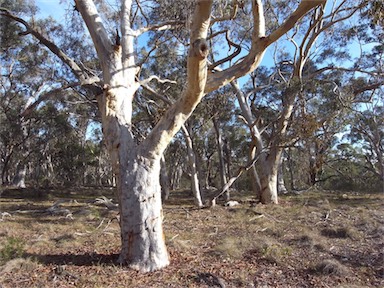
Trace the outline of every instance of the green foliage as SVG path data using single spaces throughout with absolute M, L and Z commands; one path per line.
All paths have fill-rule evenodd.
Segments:
M 23 240 L 19 238 L 13 237 L 9 237 L 7 238 L 6 238 L 5 242 L 0 250 L 0 263 L 4 263 L 15 258 L 18 258 L 23 256 L 24 252 L 24 246 L 25 244 Z

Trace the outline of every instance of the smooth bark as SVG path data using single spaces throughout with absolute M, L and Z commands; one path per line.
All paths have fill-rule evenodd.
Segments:
M 161 190 L 162 200 L 168 200 L 170 194 L 170 190 L 169 183 L 170 183 L 167 169 L 166 164 L 164 157 L 162 157 L 161 160 L 160 180 Z
M 214 117 L 213 118 L 213 122 L 216 135 L 217 149 L 219 161 L 220 182 L 220 187 L 224 187 L 227 183 L 227 177 L 226 173 L 224 157 L 223 148 L 223 144 L 222 133 L 219 126 L 218 120 Z M 230 194 L 228 188 L 225 193 L 225 200 L 228 201 L 230 200 Z
M 188 158 L 191 176 L 191 185 L 192 191 L 194 198 L 195 205 L 200 208 L 203 207 L 203 204 L 201 196 L 200 187 L 197 168 L 195 152 L 193 148 L 193 143 L 189 133 L 188 128 L 183 125 L 182 128 L 183 134 L 186 142 Z

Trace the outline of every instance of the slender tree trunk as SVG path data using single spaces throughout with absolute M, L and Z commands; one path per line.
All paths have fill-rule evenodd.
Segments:
M 251 180 L 251 184 L 254 195 L 256 195 L 258 199 L 260 199 L 261 187 L 261 185 L 259 175 L 256 168 L 256 165 L 254 164 L 249 171 L 249 173 Z M 256 151 L 255 147 L 251 147 L 250 149 L 249 156 L 249 161 L 252 161 L 256 156 Z
M 224 187 L 227 182 L 227 177 L 226 173 L 224 157 L 223 152 L 223 145 L 222 134 L 217 120 L 214 116 L 213 118 L 213 122 L 216 134 L 217 146 L 218 155 L 219 161 L 220 183 L 221 187 Z M 228 201 L 230 200 L 230 193 L 228 189 L 225 193 L 225 200 Z
M 250 108 L 246 100 L 246 97 L 238 85 L 237 81 L 232 81 L 231 85 L 235 93 L 244 118 L 250 130 L 252 141 L 252 145 L 250 148 L 249 156 L 249 160 L 252 161 L 256 155 L 257 150 L 260 154 L 263 149 L 263 143 L 259 132 L 256 126 L 255 121 Z M 259 199 L 260 197 L 261 189 L 261 185 L 259 176 L 255 164 L 249 171 L 251 180 L 252 188 L 255 196 L 256 194 Z
M 292 156 L 292 150 L 289 146 L 287 156 L 288 168 L 289 172 L 290 188 L 292 190 L 296 190 L 295 184 L 294 173 L 294 166 Z
M 26 176 L 29 150 L 27 121 L 22 116 L 20 119 L 20 124 L 22 133 L 23 141 L 22 145 L 20 146 L 21 150 L 20 155 L 22 159 L 18 162 L 15 175 L 12 182 L 13 185 L 19 188 L 26 188 L 25 182 L 25 178 Z
M 26 164 L 19 162 L 17 165 L 16 172 L 12 182 L 13 186 L 20 188 L 26 188 L 25 181 L 26 172 L 27 168 Z
M 169 179 L 166 164 L 164 156 L 162 158 L 161 156 L 161 161 L 160 180 L 161 188 L 162 200 L 168 200 L 170 192 L 169 181 Z
M 286 194 L 288 191 L 285 186 L 284 176 L 283 169 L 283 157 L 280 157 L 278 170 L 277 183 L 277 189 L 279 194 Z
M 1 175 L 2 185 L 10 184 L 8 182 L 8 178 L 9 162 L 13 153 L 13 147 L 10 152 L 4 158 L 3 164 L 2 167 Z
M 200 208 L 203 207 L 202 199 L 201 197 L 199 181 L 197 169 L 196 162 L 195 152 L 193 148 L 193 143 L 189 132 L 187 128 L 183 124 L 182 128 L 183 134 L 186 142 L 189 165 L 191 174 L 191 182 L 192 190 L 194 197 L 194 201 L 196 205 Z

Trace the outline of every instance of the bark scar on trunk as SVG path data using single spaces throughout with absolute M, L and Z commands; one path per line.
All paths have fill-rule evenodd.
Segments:
M 190 50 L 191 54 L 189 55 L 192 57 L 197 57 L 202 60 L 203 59 L 204 59 L 208 56 L 209 52 L 207 41 L 204 39 L 198 39 L 194 41 L 192 45 L 193 49 Z

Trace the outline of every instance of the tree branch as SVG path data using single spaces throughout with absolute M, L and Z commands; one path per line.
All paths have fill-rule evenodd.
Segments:
M 384 85 L 384 82 L 376 82 L 378 83 L 374 83 L 361 87 L 357 88 L 359 89 L 354 89 L 353 91 L 354 95 L 357 95 L 366 91 L 373 90 L 377 89 Z
M 166 83 L 177 84 L 177 82 L 172 80 L 166 79 L 162 79 L 155 75 L 151 75 L 151 76 L 144 80 L 139 81 L 139 84 L 142 85 L 146 85 L 153 80 L 157 80 L 158 82 L 162 84 Z
M 92 39 L 94 44 L 102 66 L 107 67 L 105 62 L 108 61 L 109 56 L 112 51 L 113 44 L 109 37 L 105 28 L 102 22 L 102 19 L 99 14 L 93 0 L 75 0 L 77 10 L 79 11 L 87 27 Z
M 137 36 L 131 27 L 131 16 L 130 18 L 131 12 L 132 0 L 123 0 L 121 10 L 121 24 L 120 22 L 121 27 L 122 39 L 121 43 L 122 55 L 122 60 L 123 72 L 129 83 L 134 82 L 135 72 L 136 66 L 135 68 L 135 64 L 134 53 L 135 55 L 134 46 L 134 38 Z
M 134 31 L 135 36 L 139 36 L 144 33 L 150 31 L 161 31 L 174 29 L 181 26 L 185 25 L 185 21 L 175 20 L 173 21 L 169 21 L 162 23 L 149 26 L 140 28 L 140 29 Z
M 240 54 L 241 50 L 241 46 L 233 42 L 229 39 L 229 32 L 227 29 L 226 35 L 226 39 L 229 45 L 229 46 L 233 46 L 237 49 L 232 54 L 216 62 L 215 62 L 208 66 L 208 70 L 212 70 L 216 67 L 226 62 L 230 61 L 234 58 Z
M 231 20 L 235 19 L 238 11 L 239 5 L 238 0 L 233 0 L 232 3 L 232 5 L 233 7 L 228 15 L 220 17 L 221 18 L 215 18 L 213 15 L 211 21 L 211 25 L 215 24 L 213 23 L 221 22 L 229 20 Z
M 179 130 L 191 114 L 204 95 L 204 90 L 207 78 L 207 66 L 208 46 L 206 40 L 210 23 L 212 0 L 199 0 L 196 5 L 191 28 L 190 39 L 191 44 L 189 48 L 189 52 L 187 62 L 187 84 L 182 94 L 182 97 L 172 105 L 143 142 L 143 147 L 146 147 L 150 154 L 146 155 L 146 157 L 155 159 L 160 158 L 169 143 L 173 137 Z
M 29 105 L 25 107 L 24 111 L 21 112 L 21 116 L 24 117 L 28 116 L 40 103 L 57 94 L 69 88 L 73 88 L 76 87 L 81 86 L 81 83 L 80 82 L 77 82 L 62 86 L 59 88 L 54 89 L 47 92 L 40 96 L 36 101 Z
M 254 29 L 252 35 L 252 46 L 248 55 L 246 55 L 242 61 L 222 71 L 214 71 L 209 74 L 205 89 L 205 93 L 211 92 L 219 88 L 224 86 L 232 81 L 249 73 L 256 69 L 261 61 L 267 47 L 279 39 L 283 35 L 289 31 L 305 14 L 313 8 L 326 2 L 323 0 L 302 0 L 298 7 L 284 23 L 267 37 L 265 37 L 265 22 L 263 8 L 261 0 L 256 0 L 252 1 L 253 7 L 252 11 L 253 15 L 253 25 Z
M 289 31 L 303 16 L 313 8 L 326 3 L 326 0 L 302 0 L 297 8 L 284 23 L 267 37 L 267 44 L 268 46 L 273 43 L 277 41 L 280 37 Z
M 8 10 L 4 8 L 0 7 L 0 15 L 7 17 L 21 24 L 25 27 L 26 31 L 21 34 L 23 35 L 32 34 L 36 38 L 53 53 L 63 61 L 72 71 L 77 78 L 85 85 L 91 84 L 101 81 L 97 78 L 92 77 L 91 81 L 88 76 L 73 59 L 66 55 L 56 44 L 49 40 L 39 32 L 38 32 L 36 28 L 32 26 L 26 21 L 20 18 L 13 14 Z

